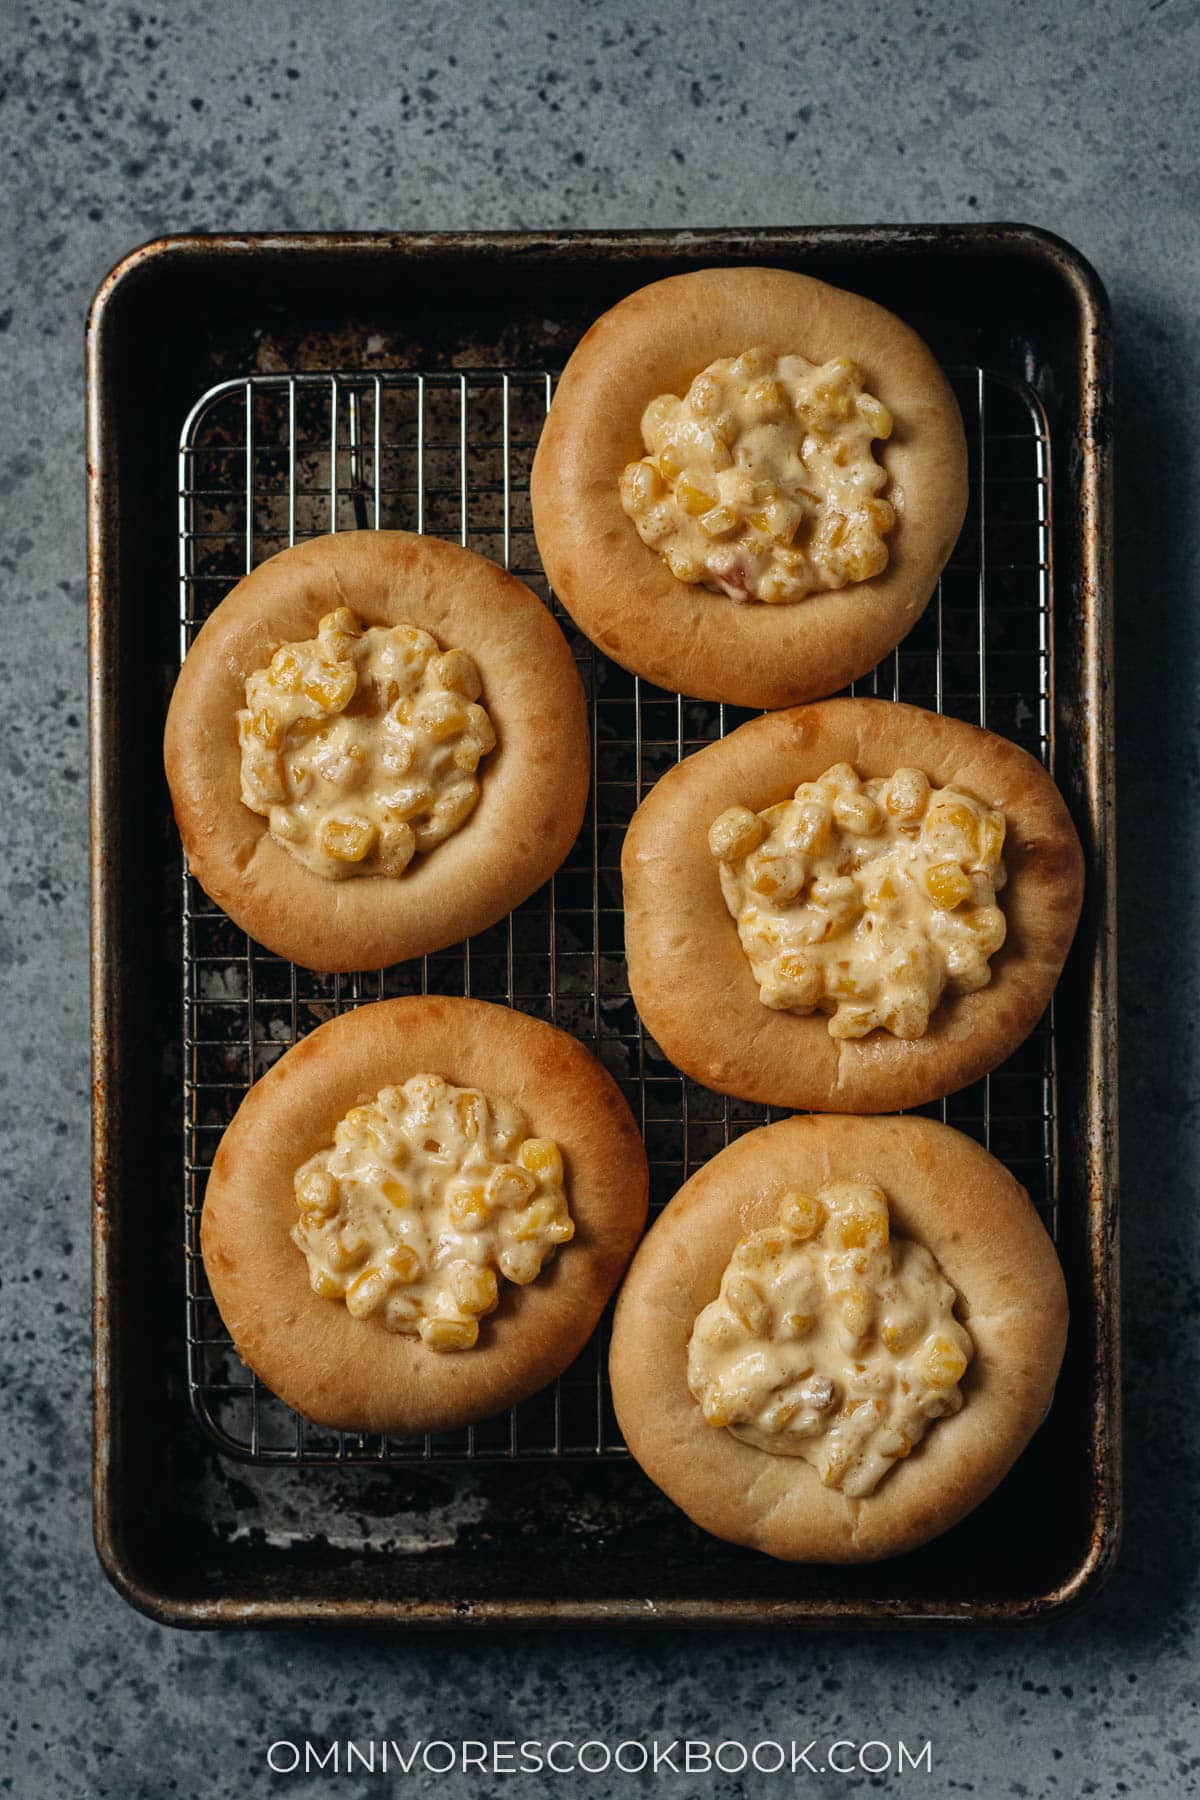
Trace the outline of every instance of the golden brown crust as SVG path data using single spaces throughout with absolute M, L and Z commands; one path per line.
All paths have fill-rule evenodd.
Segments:
M 180 832 L 196 879 L 233 920 L 269 949 L 307 967 L 329 972 L 375 968 L 441 948 L 495 923 L 549 878 L 568 852 L 582 822 L 589 782 L 589 746 L 583 686 L 565 640 L 548 611 L 527 587 L 485 559 L 439 539 L 383 531 L 343 533 L 307 542 L 268 559 L 241 582 L 206 621 L 184 663 L 167 715 L 165 765 Z M 323 614 L 347 605 L 369 626 L 410 621 L 475 657 L 498 743 L 480 767 L 480 801 L 464 825 L 397 879 L 378 874 L 331 882 L 307 868 L 271 837 L 265 820 L 241 804 L 236 713 L 245 703 L 244 680 L 267 663 L 281 643 L 312 637 Z
M 914 1548 L 958 1522 L 991 1492 L 1027 1444 L 1050 1403 L 1065 1344 L 1068 1299 L 1054 1248 L 1025 1192 L 1007 1171 L 972 1139 L 921 1117 L 864 1119 L 831 1115 L 791 1118 L 740 1137 L 688 1181 L 667 1207 L 638 1251 L 620 1294 L 614 1324 L 609 1364 L 617 1417 L 630 1449 L 650 1477 L 695 1521 L 713 1534 L 787 1560 L 841 1562 L 873 1560 Z M 790 1185 L 813 1190 L 828 1180 L 869 1179 L 884 1187 L 895 1233 L 924 1242 L 960 1295 L 959 1312 L 976 1350 L 961 1387 L 965 1401 L 960 1413 L 935 1423 L 909 1459 L 896 1465 L 871 1496 L 855 1500 L 825 1486 L 806 1460 L 767 1453 L 707 1424 L 686 1383 L 687 1349 L 695 1317 L 717 1295 L 724 1267 L 738 1241 L 775 1221 L 779 1199 Z
M 330 1427 L 403 1435 L 450 1428 L 483 1418 L 537 1391 L 568 1366 L 586 1342 L 643 1229 L 647 1203 L 647 1166 L 642 1142 L 621 1093 L 603 1068 L 577 1041 L 548 1024 L 500 1006 L 464 999 L 429 997 L 372 1003 L 325 1024 L 286 1053 L 247 1095 L 217 1148 L 204 1202 L 200 1240 L 211 1290 L 239 1353 L 273 1392 L 309 1419 Z M 481 1321 L 478 1347 L 458 1354 L 432 1352 L 416 1338 L 389 1332 L 379 1318 L 355 1319 L 342 1303 L 321 1299 L 311 1290 L 306 1260 L 288 1237 L 297 1215 L 292 1179 L 298 1166 L 332 1141 L 334 1127 L 350 1107 L 423 1071 L 509 1099 L 523 1111 L 534 1134 L 554 1138 L 563 1153 L 568 1202 L 577 1232 L 528 1287 L 502 1282 L 499 1310 Z
M 924 342 L 896 317 L 867 299 L 796 273 L 770 268 L 704 269 L 654 283 L 633 293 L 597 320 L 574 351 L 560 379 L 532 467 L 531 498 L 538 549 L 554 590 L 583 631 L 619 664 L 671 690 L 747 706 L 780 707 L 833 692 L 870 669 L 903 638 L 924 608 L 961 527 L 967 499 L 965 440 L 960 412 L 945 376 Z M 648 401 L 663 392 L 685 393 L 695 375 L 715 359 L 735 356 L 752 345 L 821 362 L 845 353 L 861 366 L 865 387 L 892 411 L 896 430 L 875 452 L 904 508 L 889 544 L 889 566 L 875 579 L 787 604 L 739 604 L 672 576 L 657 552 L 645 545 L 621 507 L 617 481 L 625 465 L 645 454 L 639 424 Z
M 1083 852 L 1064 802 L 1043 766 L 1012 742 L 962 722 L 907 705 L 871 699 L 835 699 L 754 719 L 676 766 L 658 782 L 631 820 L 622 855 L 629 984 L 644 1023 L 668 1057 L 690 1076 L 717 1090 L 758 1102 L 820 1111 L 881 1112 L 917 1106 L 965 1086 L 1002 1062 L 1033 1029 L 1048 1004 L 1077 926 L 1083 891 Z M 719 812 L 738 803 L 760 811 L 844 760 L 865 780 L 908 765 L 922 769 L 935 786 L 957 785 L 1007 816 L 1006 885 L 999 898 L 1009 927 L 1006 943 L 991 959 L 992 982 L 976 992 L 942 999 L 923 1038 L 906 1042 L 878 1029 L 862 1040 L 832 1039 L 824 1014 L 802 1016 L 766 1008 L 721 891 L 706 833 Z

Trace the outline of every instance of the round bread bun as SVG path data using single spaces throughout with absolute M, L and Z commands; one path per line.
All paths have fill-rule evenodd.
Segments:
M 165 764 L 177 822 L 192 871 L 206 892 L 241 927 L 273 952 L 314 970 L 340 972 L 376 968 L 442 948 L 494 924 L 551 877 L 573 844 L 584 816 L 590 767 L 585 697 L 573 657 L 549 611 L 527 587 L 492 563 L 452 543 L 402 532 L 362 531 L 325 536 L 283 551 L 257 567 L 220 603 L 199 633 L 183 665 L 166 719 Z M 245 681 L 285 643 L 313 638 L 322 616 L 345 605 L 367 626 L 409 622 L 433 633 L 442 649 L 460 647 L 477 662 L 498 745 L 479 765 L 479 803 L 462 826 L 395 879 L 378 873 L 331 881 L 309 869 L 271 836 L 267 820 L 242 804 L 236 712 L 245 705 Z
M 967 502 L 966 447 L 960 410 L 941 368 L 917 333 L 876 303 L 804 275 L 770 267 L 705 269 L 668 278 L 634 292 L 597 320 L 578 345 L 561 375 L 537 450 L 530 483 L 538 552 L 556 593 L 582 630 L 615 662 L 669 690 L 750 707 L 780 707 L 834 692 L 870 669 L 905 636 L 924 608 L 961 529 Z M 887 539 L 889 563 L 875 578 L 791 602 L 743 604 L 674 577 L 657 551 L 645 545 L 622 508 L 617 482 L 625 466 L 645 455 L 640 425 L 647 404 L 663 392 L 684 396 L 695 376 L 715 360 L 733 357 L 754 346 L 820 363 L 847 354 L 860 366 L 865 388 L 887 406 L 895 419 L 892 437 L 874 448 L 899 518 Z
M 994 1489 L 1029 1441 L 1048 1409 L 1063 1355 L 1068 1313 L 1064 1281 L 1054 1248 L 1023 1188 L 972 1138 L 923 1118 L 795 1117 L 749 1132 L 707 1163 L 672 1199 L 640 1247 L 621 1290 L 611 1339 L 610 1372 L 617 1418 L 631 1452 L 652 1480 L 699 1525 L 715 1535 L 786 1560 L 825 1562 L 871 1561 L 918 1547 L 962 1519 Z M 961 1384 L 964 1403 L 958 1414 L 935 1421 L 907 1460 L 897 1463 L 869 1496 L 855 1499 L 825 1485 L 803 1458 L 763 1451 L 706 1422 L 687 1382 L 688 1347 L 696 1317 L 718 1294 L 723 1272 L 738 1242 L 777 1222 L 778 1203 L 789 1187 L 815 1189 L 835 1180 L 873 1180 L 887 1196 L 894 1234 L 924 1243 L 960 1296 L 955 1312 L 974 1340 L 974 1355 Z
M 1083 852 L 1064 801 L 1042 764 L 1012 742 L 976 727 L 910 705 L 864 698 L 836 699 L 759 717 L 682 761 L 660 779 L 634 815 L 622 850 L 626 951 L 631 992 L 646 1027 L 670 1060 L 691 1077 L 718 1091 L 757 1102 L 814 1111 L 883 1112 L 914 1107 L 962 1088 L 1001 1063 L 1033 1030 L 1051 998 L 1078 923 L 1083 889 Z M 904 1041 L 879 1028 L 858 1041 L 832 1038 L 824 1013 L 801 1015 L 766 1007 L 725 900 L 708 842 L 708 828 L 721 812 L 736 804 L 760 812 L 841 761 L 851 764 L 862 780 L 890 775 L 904 765 L 921 769 L 935 787 L 956 786 L 1005 814 L 1007 882 L 998 898 L 1007 921 L 1007 942 L 990 958 L 991 982 L 973 993 L 943 996 L 922 1038 Z
M 200 1241 L 211 1291 L 238 1353 L 270 1389 L 296 1411 L 324 1427 L 402 1435 L 449 1429 L 487 1417 L 540 1390 L 571 1363 L 590 1335 L 645 1225 L 648 1180 L 645 1151 L 625 1101 L 605 1069 L 575 1040 L 547 1023 L 497 1005 L 464 999 L 428 997 L 371 1003 L 328 1022 L 290 1049 L 249 1091 L 217 1148 L 204 1200 Z M 481 1321 L 477 1347 L 457 1354 L 432 1351 L 416 1337 L 389 1331 L 378 1315 L 364 1319 L 313 1292 L 305 1258 L 288 1236 L 298 1217 L 293 1182 L 297 1168 L 333 1141 L 334 1128 L 351 1107 L 422 1072 L 508 1099 L 523 1111 L 533 1134 L 555 1139 L 563 1155 L 567 1201 L 577 1231 L 527 1287 L 501 1280 L 499 1309 Z

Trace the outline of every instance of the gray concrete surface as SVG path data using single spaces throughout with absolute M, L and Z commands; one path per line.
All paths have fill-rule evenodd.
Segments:
M 1196 1647 L 1197 1345 L 1198 824 L 1197 325 L 1196 12 L 1180 0 L 1135 4 L 878 3 L 715 5 L 712 0 L 462 5 L 194 0 L 28 6 L 0 3 L 0 292 L 4 811 L 1 1080 L 5 1127 L 3 1301 L 4 1712 L 0 1791 L 22 1797 L 320 1792 L 326 1779 L 270 1776 L 262 1758 L 271 1739 L 357 1735 L 844 1737 L 934 1742 L 934 1772 L 878 1782 L 922 1795 L 1177 1795 L 1197 1793 L 1200 1744 Z M 661 225 L 981 218 L 1025 219 L 1064 234 L 1096 263 L 1114 301 L 1119 364 L 1119 694 L 1128 1469 L 1127 1545 L 1111 1587 L 1080 1617 L 1018 1636 L 505 1638 L 482 1642 L 183 1635 L 147 1624 L 109 1590 L 92 1555 L 88 1509 L 88 1236 L 82 321 L 97 280 L 135 242 L 178 228 Z M 672 1794 L 786 1792 L 787 1778 L 663 1778 Z M 476 1778 L 413 1776 L 394 1785 L 453 1795 L 492 1790 Z M 602 1796 L 645 1784 L 597 1774 L 549 1784 Z M 862 1777 L 799 1779 L 804 1790 L 861 1791 Z M 341 1777 L 342 1793 L 388 1791 L 389 1781 Z

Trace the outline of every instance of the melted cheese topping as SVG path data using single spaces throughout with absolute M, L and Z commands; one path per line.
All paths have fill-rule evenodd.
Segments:
M 308 1262 L 311 1286 L 323 1298 L 342 1301 L 356 1319 L 379 1315 L 388 1330 L 419 1336 L 433 1351 L 467 1350 L 477 1343 L 479 1317 L 493 1311 L 500 1301 L 497 1274 L 521 1286 L 536 1280 L 546 1258 L 575 1235 L 565 1195 L 562 1156 L 554 1141 L 529 1136 L 526 1119 L 513 1104 L 473 1089 L 455 1087 L 436 1075 L 420 1073 L 398 1087 L 383 1088 L 372 1103 L 353 1107 L 335 1128 L 333 1146 L 314 1155 L 295 1174 L 295 1195 L 301 1217 L 291 1235 Z
M 859 368 L 845 356 L 818 367 L 797 354 L 778 357 L 756 347 L 733 359 L 716 360 L 694 379 L 684 399 L 665 393 L 651 402 L 640 424 L 647 456 L 626 466 L 620 480 L 621 502 L 645 544 L 659 551 L 675 578 L 727 594 L 736 601 L 786 602 L 877 576 L 889 562 L 884 536 L 896 525 L 895 510 L 881 496 L 888 476 L 873 456 L 872 441 L 889 437 L 893 419 L 884 404 L 863 390 Z
M 756 813 L 737 806 L 720 815 L 709 830 L 709 849 L 719 861 L 721 889 L 767 1007 L 806 1015 L 818 1009 L 830 1015 L 828 1029 L 835 1038 L 859 1038 L 879 1027 L 907 1040 L 922 1037 L 944 992 L 965 993 L 984 987 L 992 977 L 987 959 L 1003 945 L 1007 926 L 995 896 L 1004 883 L 1004 815 L 954 787 L 934 790 L 919 769 L 898 769 L 890 778 L 861 781 L 850 764 L 840 764 L 795 791 L 794 798 Z
M 343 608 L 322 618 L 316 639 L 286 644 L 245 682 L 246 707 L 237 713 L 243 804 L 269 820 L 271 836 L 316 874 L 333 879 L 366 874 L 402 875 L 416 853 L 435 847 L 463 824 L 478 800 L 477 766 L 497 742 L 489 716 L 478 702 L 482 684 L 474 661 L 458 648 L 441 652 L 433 635 L 410 624 L 363 629 L 352 611 Z
M 802 1457 L 815 1467 L 823 1483 L 853 1497 L 869 1495 L 897 1462 L 908 1455 L 936 1419 L 958 1412 L 964 1401 L 958 1385 L 974 1352 L 969 1334 L 952 1315 L 957 1296 L 927 1248 L 907 1240 L 890 1240 L 888 1205 L 882 1190 L 868 1182 L 827 1183 L 815 1197 L 794 1191 L 781 1201 L 779 1226 L 756 1232 L 738 1245 L 722 1277 L 720 1294 L 697 1318 L 689 1346 L 688 1383 L 708 1422 L 769 1453 Z

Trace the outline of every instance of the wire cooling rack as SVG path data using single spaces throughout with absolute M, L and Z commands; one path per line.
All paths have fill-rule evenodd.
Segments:
M 626 1456 L 606 1388 L 607 1319 L 573 1367 L 551 1388 L 495 1420 L 451 1433 L 406 1440 L 332 1432 L 309 1425 L 277 1400 L 238 1360 L 205 1282 L 198 1230 L 212 1152 L 247 1089 L 295 1041 L 334 1015 L 377 998 L 414 993 L 464 994 L 507 1003 L 560 1025 L 591 1047 L 620 1084 L 644 1134 L 650 1163 L 652 1213 L 729 1140 L 773 1117 L 772 1111 L 716 1095 L 681 1076 L 642 1028 L 626 984 L 619 863 L 623 832 L 640 798 L 671 765 L 751 716 L 736 708 L 685 699 L 625 673 L 585 640 L 551 596 L 535 549 L 528 497 L 529 467 L 554 384 L 549 371 L 480 369 L 435 373 L 270 373 L 222 383 L 201 396 L 183 426 L 179 454 L 180 657 L 209 613 L 246 572 L 287 545 L 335 530 L 403 527 L 456 540 L 511 568 L 551 606 L 570 642 L 589 696 L 594 753 L 591 795 L 582 834 L 560 872 L 506 920 L 458 947 L 369 975 L 323 976 L 285 963 L 240 932 L 183 871 L 183 1150 L 187 1376 L 194 1413 L 226 1454 L 268 1463 L 372 1465 L 413 1461 L 576 1460 Z M 928 609 L 903 644 L 853 690 L 911 702 L 991 727 L 1050 763 L 1051 567 L 1049 438 L 1033 391 L 980 368 L 951 371 L 967 427 L 971 499 L 964 530 Z M 1054 1050 L 1050 1016 L 1002 1068 L 960 1093 L 921 1110 L 975 1136 L 1015 1172 L 1056 1235 Z

